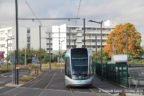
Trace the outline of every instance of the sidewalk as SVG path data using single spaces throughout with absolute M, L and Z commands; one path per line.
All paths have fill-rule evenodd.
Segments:
M 97 76 L 95 76 L 93 84 L 94 84 L 94 87 L 96 87 L 106 90 L 120 90 L 125 89 L 116 84 L 110 82 L 104 79 L 102 82 L 101 79 Z
M 123 92 L 127 94 L 126 96 L 144 96 L 144 95 L 141 94 L 143 94 L 143 90 L 139 90 L 139 91 L 135 89 L 124 88 L 119 85 L 106 80 L 101 81 L 101 79 L 97 76 L 96 75 L 93 82 L 93 86 L 97 88 L 105 93 L 110 93 L 114 95 L 115 96 L 119 95 L 118 94 Z M 132 95 L 129 95 L 130 94 Z

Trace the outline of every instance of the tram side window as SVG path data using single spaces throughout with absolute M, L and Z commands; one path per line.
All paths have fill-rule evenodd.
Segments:
M 71 75 L 70 74 L 70 58 L 68 56 L 66 59 L 66 76 L 67 74 L 70 78 Z
M 90 72 L 89 70 L 91 76 L 92 74 L 93 76 L 93 63 L 92 65 L 93 61 L 91 56 L 89 59 L 90 66 L 89 67 Z

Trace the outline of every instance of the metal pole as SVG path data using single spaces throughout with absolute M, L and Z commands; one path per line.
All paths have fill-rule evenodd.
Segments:
M 8 70 L 8 38 L 7 40 L 7 72 Z
M 40 72 L 41 70 L 41 65 L 42 67 L 41 62 L 41 25 L 39 25 L 39 40 L 40 52 Z
M 16 71 L 16 66 L 19 62 L 18 55 L 18 51 L 19 47 L 18 42 L 19 44 L 18 38 L 18 34 L 19 36 L 18 31 L 18 2 L 19 1 L 15 0 L 15 7 L 16 21 L 16 49 L 15 60 L 16 58 L 15 65 L 15 84 L 19 84 L 18 75 L 18 71 Z
M 60 63 L 60 26 L 59 28 L 59 65 Z
M 70 32 L 71 34 L 70 30 L 70 26 L 69 29 L 69 50 L 71 48 L 70 45 L 70 38 L 71 40 L 70 36 Z
M 62 71 L 62 59 L 61 61 L 62 57 L 62 40 L 61 42 L 61 56 L 60 60 L 61 66 L 61 73 Z
M 97 35 L 95 33 L 95 38 L 96 42 L 95 40 L 96 46 L 96 64 L 97 62 Z
M 127 42 L 126 40 L 126 46 L 127 56 L 127 60 L 128 58 L 128 30 L 126 34 L 127 34 L 127 40 L 126 38 Z M 127 62 L 128 64 L 128 59 Z
M 103 57 L 102 52 L 103 54 L 102 47 L 102 26 L 103 22 L 102 20 L 100 24 L 101 24 L 101 58 L 102 70 L 102 76 L 101 80 L 103 80 L 103 61 L 102 63 L 103 58 L 102 57 Z
M 85 47 L 85 17 L 83 20 L 83 24 L 84 36 L 84 49 Z
M 51 36 L 50 35 L 51 35 L 49 31 L 49 70 L 50 72 L 51 70 L 51 49 L 50 42 Z
M 26 47 L 25 50 L 25 67 L 27 64 L 26 53 Z
M 128 84 L 128 57 L 129 59 L 128 52 L 128 30 L 126 34 L 127 34 L 127 42 L 126 40 L 127 44 L 126 42 L 127 55 L 127 86 Z
M 91 41 L 92 43 L 92 37 L 91 39 L 92 34 L 90 34 L 90 48 L 92 51 L 92 46 Z
M 74 40 L 74 48 L 76 48 L 76 40 Z

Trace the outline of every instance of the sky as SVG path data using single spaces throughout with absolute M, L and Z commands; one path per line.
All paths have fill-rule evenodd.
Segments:
M 112 24 L 115 25 L 122 23 L 130 22 L 136 26 L 137 31 L 143 34 L 144 30 L 144 0 L 81 0 L 80 8 L 79 9 L 79 13 L 78 10 L 80 0 L 18 0 L 19 10 L 19 17 L 23 18 L 30 17 L 35 17 L 32 13 L 26 2 L 30 5 L 37 17 L 42 18 L 54 18 L 73 17 L 77 17 L 77 15 L 81 18 L 86 18 L 86 24 L 89 25 L 95 25 L 87 21 L 90 20 L 90 19 L 98 21 L 105 20 L 103 21 L 110 20 L 111 20 Z M 0 26 L 6 25 L 7 26 L 15 26 L 15 0 L 0 0 Z M 75 21 L 41 21 L 44 27 L 45 26 L 58 25 L 63 23 L 72 24 L 76 24 Z M 36 21 L 20 21 L 19 24 L 23 27 L 34 26 L 38 26 L 38 22 Z M 82 20 L 77 20 L 78 24 L 82 24 Z

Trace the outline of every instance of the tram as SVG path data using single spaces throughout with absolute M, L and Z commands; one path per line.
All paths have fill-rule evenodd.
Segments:
M 94 77 L 93 65 L 92 56 L 93 58 L 92 51 L 90 49 L 84 48 L 73 48 L 75 49 L 71 49 L 67 50 L 66 54 L 65 55 L 65 86 L 69 87 L 70 86 L 88 86 L 92 85 L 92 81 Z

